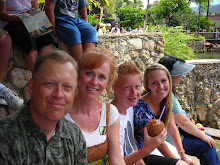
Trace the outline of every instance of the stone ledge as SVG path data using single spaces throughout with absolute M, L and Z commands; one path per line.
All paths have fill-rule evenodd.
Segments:
M 186 60 L 187 63 L 194 64 L 207 64 L 220 63 L 220 60 L 218 59 L 201 59 L 197 60 Z
M 220 139 L 220 130 L 218 129 L 211 128 L 209 127 L 205 127 L 205 132 L 206 132 L 212 136 L 213 138 Z
M 197 157 L 189 155 L 186 154 L 188 158 L 192 160 L 195 164 L 196 165 L 201 165 L 199 159 Z

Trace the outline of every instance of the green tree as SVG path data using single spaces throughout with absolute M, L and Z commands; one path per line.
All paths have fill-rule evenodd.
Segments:
M 215 23 L 209 18 L 207 20 L 206 16 L 202 16 L 200 20 L 200 32 L 202 29 L 206 29 L 207 33 L 208 32 L 214 31 L 215 27 Z
M 207 10 L 207 14 L 206 18 L 208 21 L 208 16 L 210 4 L 210 1 L 213 1 L 211 0 L 191 0 L 191 2 L 195 2 L 199 7 L 199 15 L 198 28 L 198 32 L 202 31 L 199 29 L 201 29 L 200 26 L 200 22 L 201 14 L 206 8 Z
M 194 2 L 199 6 L 200 12 L 204 12 L 202 11 L 207 10 L 206 19 L 208 19 L 209 14 L 209 10 L 211 2 L 213 2 L 213 0 L 189 0 L 190 2 Z
M 138 26 L 142 26 L 144 21 L 144 11 L 140 10 L 136 8 L 120 8 L 118 12 L 118 17 L 120 18 L 120 22 L 121 26 L 125 27 L 128 28 L 126 27 L 136 28 Z
M 177 12 L 174 16 L 172 20 L 171 19 L 172 24 L 174 24 L 178 26 L 183 26 L 185 30 L 190 29 L 194 31 L 197 30 L 198 20 L 198 15 L 189 8 L 188 10 L 182 11 Z M 196 25 L 196 27 L 193 26 Z M 194 27 L 193 29 L 191 28 Z
M 219 11 L 215 11 L 214 15 L 215 14 L 216 15 L 220 14 L 220 12 Z
M 146 26 L 147 17 L 149 8 L 150 7 L 149 0 L 148 0 L 147 5 L 145 17 L 144 22 L 144 30 Z
M 107 0 L 87 0 L 88 4 L 87 7 L 89 10 L 90 12 L 93 8 L 93 6 L 100 9 L 99 18 L 101 19 L 99 21 L 101 22 L 103 15 L 103 8 L 109 6 L 109 1 Z
M 103 11 L 104 15 L 105 18 L 110 19 L 114 19 L 116 16 L 116 6 L 115 8 L 116 3 L 115 0 L 111 0 L 110 2 L 109 0 L 109 6 L 105 7 L 104 7 Z
M 156 19 L 165 19 L 166 21 L 166 25 L 169 26 L 177 26 L 174 20 L 173 22 L 172 20 L 177 12 L 189 10 L 190 3 L 185 0 L 160 0 L 157 6 L 155 6 L 155 13 Z
M 123 8 L 139 8 L 137 9 L 143 8 L 143 4 L 141 0 L 116 0 L 116 6 L 118 9 Z
M 195 59 L 196 59 L 196 57 L 193 50 L 190 47 L 194 40 L 204 40 L 204 38 L 205 37 L 201 36 L 199 38 L 194 34 L 189 35 L 185 33 L 184 34 L 184 30 L 182 26 L 174 27 L 169 27 L 158 25 L 159 26 L 154 26 L 150 25 L 147 30 L 150 32 L 155 32 L 157 31 L 162 32 L 165 40 L 165 46 L 164 53 L 165 55 L 169 55 L 181 58 L 186 60 Z

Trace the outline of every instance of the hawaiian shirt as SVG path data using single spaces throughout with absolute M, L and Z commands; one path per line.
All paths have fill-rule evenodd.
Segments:
M 65 119 L 61 119 L 57 124 L 56 129 L 54 134 L 48 142 L 46 135 L 35 123 L 31 117 L 29 107 L 31 101 L 28 101 L 23 108 L 4 118 L 0 122 L 0 164 L 3 165 L 23 165 L 23 164 L 27 165 L 38 164 L 36 165 L 57 164 L 64 165 L 83 164 L 87 164 L 86 145 L 83 135 L 79 128 L 74 124 L 70 122 Z

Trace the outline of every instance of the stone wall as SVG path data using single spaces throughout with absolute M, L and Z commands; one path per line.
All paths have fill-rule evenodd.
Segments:
M 220 128 L 220 90 L 219 83 L 220 61 L 188 61 L 191 62 L 196 63 L 197 67 L 193 71 L 186 75 L 184 75 L 183 82 L 177 88 L 178 96 L 183 107 L 186 110 L 192 114 L 195 120 L 197 120 L 203 124 L 211 127 Z M 143 73 L 146 65 L 154 62 L 158 62 L 160 58 L 164 56 L 164 39 L 162 33 L 153 33 L 137 34 L 131 33 L 133 34 L 108 34 L 99 36 L 99 47 L 105 47 L 110 50 L 114 53 L 118 63 L 118 65 L 126 61 L 133 60 Z M 16 48 L 12 52 L 12 57 L 10 61 L 9 66 L 8 72 L 5 78 L 3 83 L 11 89 L 16 91 L 19 95 L 26 100 L 30 98 L 28 91 L 28 82 L 31 77 L 31 72 L 27 68 L 22 55 L 21 51 Z M 6 107 L 0 106 L 0 118 L 12 113 L 14 111 Z M 106 98 L 106 92 L 102 96 Z
M 176 87 L 177 97 L 184 110 L 188 112 L 193 116 L 194 120 L 201 123 L 205 126 L 207 126 L 220 129 L 220 73 L 220 60 L 191 60 L 186 62 L 191 63 L 197 65 L 192 71 L 187 74 L 183 76 L 181 83 Z

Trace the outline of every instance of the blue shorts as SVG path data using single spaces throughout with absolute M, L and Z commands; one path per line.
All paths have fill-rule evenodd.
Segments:
M 71 18 L 56 18 L 56 30 L 57 34 L 61 41 L 65 43 L 69 48 L 71 48 L 75 45 L 80 43 L 84 44 L 93 42 L 96 43 L 97 43 L 97 32 L 95 28 L 86 21 L 84 19 L 76 18 L 75 19 Z

